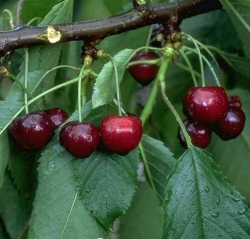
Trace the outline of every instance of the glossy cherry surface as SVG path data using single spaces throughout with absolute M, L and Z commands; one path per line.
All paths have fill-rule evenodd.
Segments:
M 59 135 L 60 143 L 71 155 L 77 158 L 85 158 L 90 156 L 94 151 L 97 147 L 99 143 L 100 137 L 98 129 L 93 124 L 86 122 L 81 122 L 73 121 L 65 124 L 62 128 Z
M 12 139 L 16 143 L 22 148 L 26 150 L 37 150 L 41 149 L 45 146 L 46 146 L 52 137 L 54 133 L 53 129 L 53 125 L 47 114 L 43 111 L 37 111 L 39 112 L 35 112 L 27 114 L 21 117 L 14 120 L 11 125 L 9 129 L 10 134 Z
M 244 128 L 245 122 L 245 118 L 246 118 L 244 113 L 239 107 L 231 106 L 228 110 L 226 114 L 214 127 L 214 131 L 221 139 L 226 141 L 227 140 L 233 139 L 240 135 Z
M 192 144 L 200 148 L 206 148 L 209 144 L 211 140 L 211 132 L 207 126 L 203 124 L 196 121 L 189 120 L 185 120 L 184 123 L 184 125 L 191 139 Z M 187 147 L 186 141 L 183 133 L 181 129 L 179 127 L 179 130 L 178 137 L 183 147 Z
M 140 119 L 132 115 L 126 116 L 113 115 L 109 115 L 103 119 L 101 123 L 99 128 L 101 136 L 102 142 L 108 149 L 121 155 L 125 155 L 137 147 L 140 142 L 142 135 L 142 123 Z
M 230 106 L 234 106 L 240 108 L 242 107 L 242 103 L 240 97 L 236 95 L 228 97 L 229 105 Z
M 216 122 L 220 120 L 226 113 L 228 109 L 228 99 L 227 95 L 225 91 L 222 87 L 216 86 L 210 86 L 208 87 L 194 87 L 189 90 L 186 95 L 184 99 L 184 103 L 185 111 L 193 120 L 206 124 L 211 124 Z
M 55 131 L 62 123 L 63 123 L 67 120 L 69 116 L 68 116 L 67 112 L 62 109 L 58 108 L 52 108 L 54 109 L 50 109 L 45 111 L 49 116 L 49 117 L 51 120 L 53 124 L 54 128 Z
M 133 78 L 142 85 L 147 85 L 153 81 L 155 79 L 158 72 L 159 66 L 155 64 L 154 65 L 148 64 L 136 64 L 138 65 L 133 65 L 129 66 L 129 71 Z M 150 60 L 158 59 L 159 57 L 155 52 L 145 51 L 143 52 L 139 52 L 134 55 L 131 60 L 131 62 L 135 61 L 139 61 Z

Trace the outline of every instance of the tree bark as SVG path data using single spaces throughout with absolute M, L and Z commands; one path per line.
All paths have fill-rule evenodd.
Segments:
M 88 21 L 77 22 L 66 24 L 61 24 L 53 25 L 53 29 L 60 33 L 60 39 L 55 43 L 69 42 L 69 41 L 101 39 L 106 37 L 135 29 L 157 23 L 169 24 L 174 17 L 178 21 L 179 25 L 183 19 L 222 8 L 219 0 L 186 0 L 169 3 L 165 3 L 148 7 L 146 5 L 141 12 L 136 7 L 125 13 L 107 18 Z M 4 56 L 8 51 L 12 51 L 19 48 L 35 46 L 41 45 L 52 44 L 47 37 L 47 33 L 48 26 L 40 26 L 36 27 L 24 25 L 20 25 L 9 31 L 0 31 L 0 56 Z

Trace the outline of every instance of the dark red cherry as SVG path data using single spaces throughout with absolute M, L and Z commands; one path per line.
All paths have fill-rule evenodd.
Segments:
M 65 124 L 62 128 L 59 135 L 60 143 L 71 155 L 77 158 L 85 158 L 90 156 L 94 151 L 97 147 L 99 143 L 100 137 L 98 129 L 93 124 L 86 122 L 81 122 L 73 121 Z
M 242 103 L 240 97 L 235 95 L 236 96 L 232 96 L 228 97 L 229 105 L 229 106 L 233 106 L 241 108 L 242 107 Z
M 222 87 L 216 86 L 211 86 L 207 87 L 194 87 L 189 90 L 186 95 L 184 99 L 185 112 L 194 120 L 206 124 L 211 124 L 216 122 L 220 120 L 226 113 L 228 109 L 228 99 L 227 95 L 225 91 Z
M 47 114 L 43 111 L 37 111 L 39 112 L 35 112 L 27 114 L 21 117 L 14 120 L 10 126 L 9 131 L 11 137 L 15 143 L 25 150 L 37 150 L 41 149 L 48 144 L 54 133 L 53 128 L 53 126 L 50 119 Z
M 132 65 L 128 68 L 130 73 L 136 81 L 140 83 L 142 85 L 147 85 L 153 81 L 155 79 L 158 72 L 159 66 L 156 64 L 138 64 L 136 65 Z M 158 59 L 160 57 L 154 52 L 147 51 L 143 51 L 137 53 L 132 57 L 131 62 L 136 61 L 141 61 Z
M 66 112 L 63 110 L 59 108 L 52 108 L 54 109 L 50 109 L 45 111 L 49 116 L 49 117 L 51 120 L 53 124 L 54 128 L 55 131 L 62 123 L 63 123 L 67 120 L 69 116 L 68 116 L 67 112 Z
M 190 137 L 192 144 L 200 148 L 206 148 L 209 144 L 211 140 L 211 132 L 207 126 L 203 124 L 196 121 L 189 120 L 185 120 L 183 123 Z M 178 137 L 182 146 L 186 148 L 187 146 L 185 138 L 182 130 L 179 127 Z
M 225 116 L 213 127 L 213 131 L 223 140 L 225 141 L 236 138 L 236 137 L 240 135 L 244 128 L 245 122 L 245 115 L 244 113 L 239 107 L 231 106 L 228 110 Z
M 121 155 L 125 155 L 137 147 L 140 142 L 142 135 L 142 123 L 140 119 L 132 115 L 126 116 L 113 115 L 109 115 L 103 119 L 101 123 L 99 128 L 103 144 L 110 150 L 117 153 Z

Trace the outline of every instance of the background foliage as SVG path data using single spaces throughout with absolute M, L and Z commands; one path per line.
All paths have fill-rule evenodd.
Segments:
M 52 238 L 111 238 L 113 234 L 118 235 L 120 239 L 132 238 L 143 239 L 164 238 L 250 238 L 250 216 L 248 207 L 250 203 L 250 173 L 250 126 L 249 122 L 250 114 L 249 106 L 250 78 L 249 64 L 250 60 L 250 35 L 249 2 L 241 0 L 221 0 L 224 9 L 207 13 L 184 20 L 181 25 L 181 29 L 205 44 L 217 47 L 225 54 L 226 59 L 218 52 L 214 52 L 219 63 L 220 69 L 215 66 L 222 84 L 226 88 L 229 95 L 240 95 L 247 121 L 243 133 L 235 140 L 223 142 L 214 134 L 210 146 L 204 151 L 194 147 L 187 151 L 181 147 L 177 139 L 178 123 L 159 95 L 155 104 L 153 114 L 144 126 L 144 134 L 141 146 L 145 153 L 143 161 L 138 149 L 123 157 L 113 154 L 98 151 L 89 158 L 77 161 L 59 146 L 57 131 L 51 143 L 43 150 L 37 153 L 22 152 L 9 141 L 6 129 L 10 122 L 23 107 L 23 90 L 10 80 L 1 78 L 0 103 L 0 238 Z M 115 1 L 103 0 L 46 0 L 42 1 L 24 0 L 20 14 L 21 23 L 26 24 L 33 20 L 32 25 L 41 25 L 72 22 L 102 18 L 125 12 L 133 6 L 130 0 Z M 80 57 L 82 42 L 72 42 L 50 46 L 29 48 L 28 90 L 34 95 L 44 92 L 53 86 L 67 81 L 77 76 L 77 72 L 68 68 L 61 68 L 50 73 L 41 81 L 42 76 L 53 67 L 66 64 L 77 67 L 81 65 Z M 123 107 L 127 111 L 139 116 L 152 86 L 142 87 L 131 78 L 123 64 L 131 55 L 134 49 L 145 45 L 150 30 L 150 26 L 106 38 L 98 47 L 114 57 L 120 67 L 119 76 Z M 94 62 L 93 69 L 98 75 L 97 81 L 91 80 L 86 88 L 85 96 L 88 103 L 84 104 L 81 112 L 83 119 L 98 125 L 104 116 L 117 111 L 114 106 L 108 104 L 115 94 L 115 89 L 106 86 L 114 79 L 111 64 L 104 58 Z M 166 74 L 167 95 L 183 119 L 182 100 L 185 93 L 193 85 L 190 73 L 182 70 L 172 63 Z M 76 85 L 70 85 L 43 97 L 38 103 L 42 108 L 61 107 L 71 114 L 69 121 L 77 119 L 76 102 Z M 9 16 L 4 9 L 11 10 L 16 24 L 17 20 L 17 0 L 6 0 L 0 2 L 0 30 L 10 30 Z M 22 49 L 14 51 L 7 69 L 20 80 L 24 80 L 24 51 Z M 137 171 L 140 159 L 144 163 L 146 176 L 142 174 L 137 180 Z M 214 84 L 210 71 L 206 68 L 206 77 Z M 190 56 L 193 65 L 199 65 L 197 57 Z M 151 0 L 151 4 L 168 1 Z M 118 218 L 113 229 L 113 221 Z M 36 106 L 31 105 L 31 111 Z

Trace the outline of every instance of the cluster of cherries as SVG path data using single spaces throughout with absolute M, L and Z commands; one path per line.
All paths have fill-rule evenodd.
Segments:
M 225 141 L 233 139 L 240 135 L 244 127 L 245 123 L 245 115 L 241 108 L 242 104 L 240 99 L 238 96 L 234 96 L 228 97 L 225 91 L 222 87 L 216 86 L 210 86 L 206 87 L 194 87 L 189 90 L 186 94 L 184 98 L 184 104 L 183 108 L 184 114 L 188 117 L 184 121 L 184 125 L 191 139 L 191 142 L 198 147 L 203 148 L 207 147 L 211 140 L 211 133 L 213 132 L 217 134 L 221 139 Z M 183 133 L 180 128 L 179 131 L 178 136 L 182 145 L 186 148 L 186 142 Z
M 137 147 L 140 142 L 142 135 L 142 123 L 140 119 L 135 116 L 131 115 L 126 116 L 112 115 L 107 115 L 101 122 L 98 128 L 91 123 L 87 122 L 69 122 L 65 124 L 62 128 L 60 132 L 60 142 L 63 147 L 70 153 L 75 157 L 80 158 L 85 158 L 91 155 L 99 145 L 103 149 L 113 152 L 115 152 L 121 155 L 125 155 Z
M 32 112 L 17 118 L 14 120 L 12 122 L 9 129 L 9 133 L 13 141 L 23 149 L 28 151 L 39 150 L 45 147 L 54 135 L 54 131 L 64 122 L 68 119 L 68 114 L 63 110 L 59 108 L 54 108 L 48 110 Z
M 87 122 L 71 121 L 64 124 L 59 133 L 60 144 L 73 156 L 77 158 L 85 158 L 90 156 L 100 144 L 106 148 L 104 149 L 117 153 L 121 155 L 125 155 L 137 147 L 142 137 L 142 123 L 140 119 L 132 115 L 125 116 L 113 115 L 108 115 L 101 122 L 99 128 L 91 123 Z M 55 107 L 54 109 L 32 112 L 15 119 L 10 126 L 9 131 L 12 140 L 23 149 L 28 151 L 39 150 L 46 146 L 53 136 L 56 129 L 68 119 L 68 114 L 63 110 Z
M 213 132 L 217 134 L 221 139 L 225 141 L 236 138 L 237 136 L 241 134 L 245 124 L 245 115 L 241 108 L 242 105 L 239 96 L 234 96 L 228 97 L 224 89 L 218 86 L 210 86 L 208 87 L 192 87 L 187 93 L 184 99 L 184 105 L 183 110 L 187 118 L 183 123 L 191 139 L 192 143 L 198 147 L 203 148 L 207 147 L 211 140 L 211 133 Z M 139 83 L 144 86 L 150 84 L 156 77 L 159 67 L 157 64 L 143 64 L 130 65 L 128 69 L 133 78 Z M 147 51 L 142 51 L 137 53 L 132 57 L 131 62 L 136 61 L 154 60 L 160 58 L 155 52 Z M 182 145 L 185 147 L 187 146 L 182 130 L 179 128 L 178 137 Z

